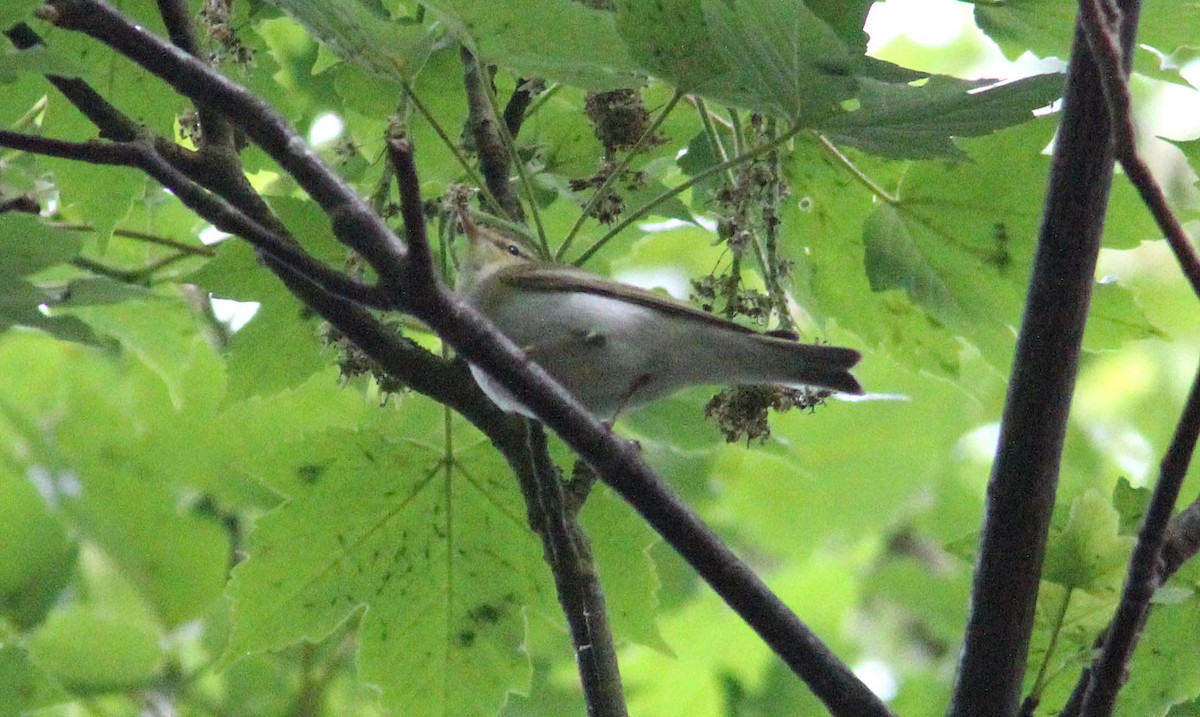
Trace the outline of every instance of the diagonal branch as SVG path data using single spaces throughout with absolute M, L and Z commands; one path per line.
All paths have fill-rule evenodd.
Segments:
M 1124 675 L 1143 627 L 1151 599 L 1164 578 L 1160 563 L 1169 522 L 1200 433 L 1200 372 L 1195 379 L 1170 445 L 1161 463 L 1159 475 L 1134 549 L 1120 602 L 1109 629 L 1100 654 L 1090 669 L 1089 685 L 1084 694 L 1080 714 L 1086 717 L 1105 717 L 1112 714 L 1118 692 L 1124 681 Z
M 1137 150 L 1136 133 L 1127 76 L 1120 68 L 1128 67 L 1130 60 L 1122 49 L 1119 35 L 1122 13 L 1110 0 L 1080 0 L 1080 18 L 1090 47 L 1101 70 L 1102 87 L 1110 114 L 1116 157 L 1158 224 L 1195 293 L 1200 297 L 1200 257 L 1169 206 L 1164 192 Z
M 173 192 L 180 201 L 219 229 L 240 236 L 260 250 L 308 277 L 326 290 L 355 300 L 367 306 L 390 307 L 395 304 L 394 296 L 384 290 L 356 281 L 324 265 L 287 239 L 268 230 L 238 209 L 225 198 L 207 191 L 158 154 L 148 141 L 109 143 L 99 141 L 76 143 L 0 130 L 0 145 L 23 151 L 100 165 L 133 167 L 140 169 Z
M 47 80 L 99 129 L 101 137 L 115 141 L 130 141 L 138 135 L 140 128 L 138 124 L 110 104 L 86 82 L 78 78 L 65 77 L 51 74 L 46 76 Z M 18 23 L 4 33 L 19 51 L 43 44 L 41 37 L 25 23 Z
M 201 58 L 200 46 L 196 36 L 195 29 L 186 0 L 157 0 L 160 15 L 168 32 L 171 42 L 184 51 L 197 58 Z M 196 108 L 200 125 L 199 146 L 202 154 L 214 151 L 234 153 L 234 135 L 228 122 L 217 113 L 205 107 L 200 106 Z
M 372 267 L 385 285 L 397 286 L 405 269 L 406 248 L 384 222 L 340 175 L 327 169 L 319 156 L 276 110 L 261 99 L 170 42 L 156 36 L 101 0 L 52 0 L 38 10 L 41 17 L 61 27 L 86 34 L 116 50 L 161 79 L 200 106 L 212 109 L 240 128 L 278 163 L 331 216 L 334 233 L 345 244 L 360 254 Z
M 530 523 L 542 538 L 546 560 L 551 566 L 559 601 L 569 626 L 589 717 L 624 717 L 628 714 L 605 598 L 596 570 L 589 539 L 579 522 L 555 467 L 549 459 L 546 437 L 542 425 L 534 421 L 524 421 L 527 430 L 528 470 L 518 470 L 518 477 L 528 508 Z
M 988 488 L 982 537 L 973 585 L 969 618 L 950 715 L 954 717 L 1008 717 L 1017 713 L 1069 412 L 1113 170 L 1113 152 L 1099 69 L 1077 22 L 1061 121 L 1038 242 L 1001 425 L 1000 440 Z M 1122 47 L 1132 48 L 1137 20 L 1137 0 L 1126 0 L 1129 10 L 1121 35 Z
M 478 312 L 441 283 L 436 266 L 413 262 L 408 277 L 406 308 L 432 328 L 464 358 L 483 369 L 513 393 L 595 470 L 601 479 L 633 506 L 646 520 L 808 685 L 834 715 L 848 717 L 881 717 L 892 713 L 774 593 L 727 547 L 642 459 L 638 446 L 620 438 L 579 404 L 574 398 Z M 424 224 L 406 227 L 409 243 L 427 243 Z M 410 256 L 429 255 L 428 250 L 415 250 Z

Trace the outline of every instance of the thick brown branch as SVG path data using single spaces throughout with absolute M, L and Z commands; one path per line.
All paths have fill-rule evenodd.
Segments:
M 1017 713 L 1063 445 L 1113 170 L 1113 154 L 1109 123 L 1098 70 L 1081 28 L 1077 26 L 1043 218 L 1001 426 L 1000 441 L 989 484 L 983 532 L 972 592 L 970 613 L 950 715 L 954 717 L 1009 717 Z M 1131 48 L 1136 26 L 1136 4 L 1131 2 L 1133 11 L 1122 33 L 1122 46 Z
M 406 249 L 382 219 L 375 214 L 342 177 L 328 169 L 321 159 L 279 113 L 259 98 L 168 41 L 154 35 L 101 0 L 51 0 L 42 8 L 41 15 L 59 26 L 84 33 L 113 48 L 163 80 L 197 104 L 218 112 L 266 151 L 331 216 L 335 233 L 341 241 L 361 255 L 387 285 L 398 286 L 404 269 Z

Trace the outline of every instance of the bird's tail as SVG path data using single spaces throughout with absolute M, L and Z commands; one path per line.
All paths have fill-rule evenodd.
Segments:
M 844 393 L 860 395 L 865 392 L 849 370 L 860 361 L 861 355 L 853 349 L 823 345 L 805 344 L 778 336 L 763 334 L 758 344 L 755 362 L 762 374 L 762 383 L 814 386 Z

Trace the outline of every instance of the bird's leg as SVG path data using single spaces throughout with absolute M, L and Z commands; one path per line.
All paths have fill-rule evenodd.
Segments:
M 646 373 L 638 376 L 630 385 L 628 389 L 621 397 L 611 418 L 607 423 L 611 427 L 624 409 L 636 394 L 649 383 L 652 378 L 651 374 Z

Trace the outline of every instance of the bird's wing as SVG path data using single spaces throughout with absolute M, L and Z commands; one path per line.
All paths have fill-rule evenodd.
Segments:
M 753 330 L 660 294 L 622 283 L 608 280 L 568 265 L 540 263 L 524 263 L 504 268 L 497 276 L 499 280 L 516 289 L 541 292 L 587 293 L 629 302 L 677 316 L 701 321 L 730 330 L 746 333 L 759 333 Z

